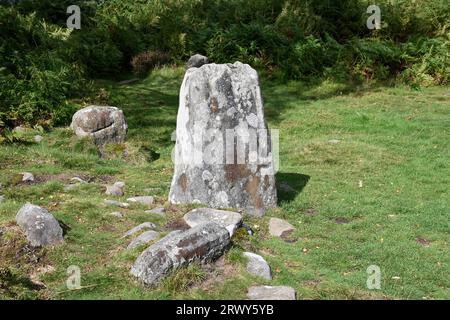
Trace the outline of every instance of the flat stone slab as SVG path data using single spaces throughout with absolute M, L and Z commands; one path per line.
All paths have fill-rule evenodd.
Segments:
M 162 216 L 165 216 L 165 212 L 166 212 L 165 208 L 161 207 L 157 207 L 159 208 L 155 208 L 150 210 L 146 210 L 145 213 L 154 214 Z
M 159 234 L 158 232 L 151 230 L 144 232 L 136 238 L 132 240 L 130 244 L 127 247 L 127 249 L 133 249 L 143 244 L 149 243 L 150 242 L 158 238 Z
M 148 248 L 138 257 L 131 270 L 131 274 L 147 285 L 153 285 L 157 283 L 172 271 L 190 264 L 194 262 L 210 262 L 219 258 L 230 244 L 230 237 L 227 230 L 214 222 L 211 222 L 206 224 L 202 224 L 190 229 L 183 231 L 174 231 Z
M 272 277 L 271 268 L 263 257 L 254 253 L 249 252 L 245 252 L 244 251 L 243 256 L 247 258 L 247 264 L 246 268 L 247 272 L 255 276 L 258 276 L 263 278 L 267 280 L 272 280 Z
M 197 208 L 199 209 L 194 209 L 186 214 L 185 214 L 183 218 L 190 227 L 194 227 L 200 224 L 208 222 L 214 222 L 227 229 L 231 237 L 238 228 L 242 225 L 242 217 L 239 213 L 231 211 L 219 210 L 208 208 Z
M 146 229 L 154 229 L 157 227 L 151 222 L 145 222 L 131 229 L 127 232 L 124 234 L 123 238 L 128 237 L 136 233 Z
M 154 200 L 154 197 L 150 196 L 135 196 L 137 197 L 132 197 L 127 199 L 128 202 L 133 203 L 137 203 L 145 205 L 149 205 L 153 204 Z
M 296 293 L 294 289 L 290 287 L 286 286 L 253 286 L 248 289 L 247 296 L 249 300 L 296 300 Z
M 127 203 L 122 202 L 114 200 L 104 200 L 104 203 L 108 205 L 116 206 L 122 208 L 129 208 L 130 205 Z
M 45 209 L 38 206 L 27 203 L 19 210 L 16 216 L 16 222 L 24 232 L 28 240 L 32 246 L 36 247 L 50 245 L 56 245 L 63 242 L 63 231 L 58 221 L 54 217 L 54 216 Z
M 270 218 L 269 223 L 269 231 L 270 235 L 278 237 L 285 236 L 289 234 L 291 232 L 295 230 L 295 229 L 296 228 L 286 221 L 278 218 Z

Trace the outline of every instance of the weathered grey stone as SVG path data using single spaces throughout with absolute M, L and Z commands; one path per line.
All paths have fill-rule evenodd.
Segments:
M 23 172 L 22 175 L 22 181 L 25 182 L 33 182 L 35 179 L 33 174 L 29 172 Z
M 249 300 L 296 300 L 296 293 L 294 289 L 290 287 L 286 286 L 253 286 L 248 289 L 247 296 Z
M 336 139 L 332 139 L 328 141 L 330 144 L 337 144 L 341 142 L 340 140 Z
M 123 182 L 117 182 L 112 185 L 108 186 L 106 186 L 106 189 L 105 194 L 109 195 L 118 196 L 122 196 L 124 195 L 124 191 L 125 183 Z
M 150 210 L 146 210 L 145 213 L 154 214 L 162 216 L 165 216 L 165 212 L 166 212 L 165 208 L 161 207 L 157 207 L 159 208 L 155 208 Z
M 158 232 L 152 230 L 141 233 L 137 238 L 133 239 L 129 245 L 128 244 L 127 249 L 132 249 L 137 247 L 143 244 L 146 244 L 158 238 L 159 234 Z
M 210 208 L 197 208 L 199 209 L 194 209 L 189 212 L 185 214 L 183 218 L 190 227 L 194 227 L 200 224 L 208 222 L 213 222 L 217 223 L 228 230 L 231 236 L 233 235 L 237 228 L 241 226 L 242 222 L 242 217 L 239 213 L 230 211 L 212 209 Z
M 291 232 L 295 230 L 295 229 L 296 228 L 286 221 L 278 218 L 270 218 L 269 223 L 269 231 L 270 235 L 280 237 L 284 235 L 284 236 Z
M 145 222 L 131 229 L 124 234 L 123 238 L 128 237 L 136 233 L 146 229 L 154 229 L 156 228 L 155 224 L 154 224 L 150 222 Z
M 37 247 L 37 246 L 54 245 L 63 242 L 63 231 L 57 220 L 45 209 L 38 206 L 27 203 L 19 210 L 16 216 L 16 221 L 26 235 L 27 238 L 31 245 Z
M 261 277 L 267 280 L 272 280 L 272 276 L 271 269 L 267 262 L 266 261 L 262 256 L 249 252 L 244 252 L 243 255 L 247 258 L 247 262 L 246 271 L 253 275 Z
M 34 136 L 34 140 L 37 144 L 38 143 L 42 142 L 43 138 L 41 135 L 36 135 Z
M 175 231 L 171 233 L 146 249 L 137 259 L 131 270 L 131 274 L 138 278 L 144 283 L 148 285 L 152 285 L 157 283 L 171 271 L 187 265 L 193 262 L 209 262 L 213 261 L 222 255 L 230 243 L 230 237 L 228 231 L 214 222 L 200 225 L 184 231 Z
M 228 208 L 245 209 L 248 213 L 260 216 L 264 214 L 264 209 L 276 206 L 277 201 L 271 140 L 264 118 L 264 113 L 257 72 L 248 65 L 237 62 L 233 64 L 209 64 L 187 70 L 180 91 L 180 102 L 177 119 L 175 158 L 175 170 L 168 199 L 173 204 L 200 203 L 213 208 Z
M 133 203 L 137 203 L 145 205 L 149 205 L 153 204 L 154 200 L 155 199 L 151 196 L 138 196 L 136 197 L 132 197 L 127 199 L 127 201 Z
M 123 214 L 120 212 L 113 212 L 108 215 L 118 218 L 121 218 L 119 219 L 123 218 Z
M 194 54 L 196 55 L 191 56 L 187 63 L 187 67 L 190 68 L 195 67 L 193 68 L 198 68 L 204 65 L 209 63 L 209 59 L 205 56 L 198 54 Z
M 128 127 L 122 111 L 116 107 L 108 106 L 89 106 L 76 112 L 73 116 L 71 126 L 77 136 L 82 137 L 92 137 L 96 145 L 101 146 L 110 143 L 123 143 L 125 140 Z
M 83 184 L 89 183 L 79 177 L 74 177 L 70 179 L 71 184 L 72 183 L 76 183 L 74 184 L 78 183 Z
M 104 203 L 108 205 L 116 206 L 122 208 L 129 208 L 129 204 L 127 203 L 117 201 L 113 200 L 104 200 Z

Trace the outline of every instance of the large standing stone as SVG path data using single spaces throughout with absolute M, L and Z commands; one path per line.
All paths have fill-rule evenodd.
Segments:
M 57 220 L 45 209 L 28 203 L 23 206 L 16 215 L 16 222 L 26 234 L 27 238 L 31 245 L 37 247 L 37 246 L 54 245 L 63 242 L 63 231 Z
M 254 215 L 261 216 L 267 207 L 275 207 L 277 202 L 272 151 L 272 145 L 264 118 L 264 113 L 257 72 L 248 65 L 237 62 L 233 64 L 208 64 L 201 67 L 188 69 L 185 75 L 180 93 L 180 102 L 177 119 L 175 158 L 175 170 L 168 199 L 174 204 L 191 203 L 201 203 L 214 208 L 241 208 Z
M 296 293 L 294 289 L 290 287 L 286 286 L 253 286 L 248 289 L 247 297 L 251 300 L 296 300 Z
M 110 143 L 123 143 L 125 140 L 128 127 L 123 114 L 122 110 L 111 106 L 89 106 L 76 112 L 73 116 L 71 126 L 77 136 L 82 137 L 92 137 L 96 145 L 101 146 Z
M 174 231 L 145 250 L 137 259 L 131 270 L 131 274 L 138 278 L 144 283 L 148 285 L 152 285 L 158 282 L 171 271 L 187 265 L 195 261 L 204 262 L 209 262 L 214 260 L 221 256 L 230 243 L 230 237 L 228 231 L 224 228 L 215 223 L 211 222 L 183 231 Z
M 228 230 L 231 236 L 233 235 L 237 228 L 241 226 L 242 222 L 242 217 L 239 213 L 230 211 L 212 209 L 210 208 L 197 208 L 199 209 L 194 209 L 189 212 L 185 214 L 183 218 L 190 227 L 194 227 L 200 224 L 208 222 L 215 222 L 224 227 Z

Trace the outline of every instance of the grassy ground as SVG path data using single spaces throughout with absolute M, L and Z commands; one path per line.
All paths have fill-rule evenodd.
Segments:
M 280 198 L 279 209 L 270 211 L 262 220 L 245 219 L 258 232 L 252 237 L 240 232 L 234 240 L 235 245 L 213 270 L 192 266 L 173 275 L 156 288 L 144 288 L 129 275 L 130 266 L 144 247 L 128 252 L 124 250 L 130 240 L 120 238 L 125 231 L 141 222 L 153 220 L 163 231 L 190 208 L 169 206 L 167 198 L 173 167 L 170 158 L 173 145 L 171 134 L 175 128 L 179 88 L 184 70 L 163 69 L 134 84 L 120 85 L 110 82 L 99 82 L 103 92 L 99 99 L 124 109 L 130 128 L 126 157 L 121 156 L 123 148 L 110 149 L 111 159 L 100 159 L 90 143 L 75 139 L 69 129 L 57 129 L 45 134 L 43 143 L 0 145 L 0 180 L 6 200 L 0 204 L 0 223 L 4 228 L 0 267 L 0 298 L 100 299 L 245 298 L 248 286 L 266 281 L 247 275 L 241 255 L 242 250 L 252 250 L 264 256 L 272 267 L 274 278 L 271 284 L 292 286 L 297 290 L 299 299 L 424 298 L 429 299 L 450 298 L 450 254 L 449 248 L 450 222 L 449 165 L 450 93 L 448 88 L 438 87 L 414 91 L 404 87 L 392 88 L 380 86 L 361 87 L 343 83 L 327 82 L 306 85 L 300 82 L 280 83 L 264 80 L 262 86 L 269 126 L 280 130 L 280 171 L 277 177 Z M 26 201 L 46 207 L 72 229 L 67 232 L 65 244 L 56 248 L 35 250 L 28 249 L 13 223 L 16 212 Z M 122 220 L 108 215 L 117 209 L 103 205 L 103 185 L 120 180 L 126 182 L 126 197 L 151 193 L 168 211 L 167 218 L 144 214 L 144 207 L 137 206 L 120 210 L 125 214 Z M 286 219 L 297 228 L 287 241 L 267 236 L 267 221 L 272 215 Z M 81 290 L 69 291 L 66 286 L 67 269 L 72 264 L 81 268 Z M 377 264 L 381 270 L 381 290 L 370 290 L 366 288 L 367 267 Z M 70 178 L 77 175 L 89 179 L 91 183 L 64 192 L 64 186 Z M 38 182 L 30 185 L 17 183 L 17 174 L 24 171 L 34 172 Z M 40 287 L 29 281 L 29 275 L 43 283 Z M 35 132 L 29 132 L 25 134 L 31 140 Z

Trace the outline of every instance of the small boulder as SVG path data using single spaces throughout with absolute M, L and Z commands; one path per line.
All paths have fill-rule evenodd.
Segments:
M 192 56 L 188 59 L 187 66 L 189 68 L 195 67 L 193 68 L 198 68 L 205 64 L 207 64 L 209 63 L 209 59 L 205 56 L 198 54 L 196 54 Z
M 35 179 L 33 174 L 29 172 L 25 172 L 21 173 L 22 175 L 22 182 L 34 182 Z
M 37 144 L 38 143 L 42 142 L 43 138 L 41 135 L 36 135 L 34 136 L 34 140 Z
M 296 300 L 296 293 L 294 289 L 290 287 L 286 286 L 253 286 L 248 289 L 247 296 L 249 300 Z
M 150 222 L 145 222 L 131 229 L 127 232 L 126 232 L 122 238 L 125 238 L 130 236 L 136 233 L 145 229 L 154 229 L 156 228 L 155 224 L 154 224 Z
M 120 212 L 113 212 L 109 214 L 110 216 L 121 219 L 122 217 L 123 219 L 123 214 Z
M 278 218 L 271 218 L 269 221 L 269 231 L 270 235 L 278 237 L 286 236 L 291 232 L 295 230 L 295 229 L 296 228 L 286 221 Z
M 166 212 L 165 208 L 161 207 L 158 207 L 150 210 L 146 210 L 145 213 L 152 214 L 160 215 L 161 216 L 165 216 L 165 212 Z
M 154 200 L 155 199 L 151 196 L 135 196 L 137 197 L 132 197 L 127 199 L 127 201 L 133 203 L 137 203 L 145 205 L 149 205 L 153 204 Z
M 97 146 L 101 146 L 110 143 L 122 143 L 125 141 L 128 128 L 123 112 L 118 108 L 110 106 L 89 106 L 76 112 L 73 116 L 71 126 L 72 129 L 78 137 L 91 137 Z
M 214 222 L 211 222 L 206 224 L 202 224 L 190 229 L 183 231 L 174 231 L 148 248 L 138 257 L 131 270 L 131 274 L 138 278 L 146 285 L 154 285 L 167 275 L 172 271 L 188 265 L 194 262 L 210 262 L 219 258 L 228 247 L 230 243 L 230 237 L 227 230 Z
M 261 277 L 267 280 L 272 280 L 271 268 L 270 267 L 266 261 L 262 256 L 249 252 L 244 252 L 243 255 L 247 258 L 247 262 L 246 271 L 253 275 Z
M 127 247 L 127 249 L 133 249 L 143 244 L 146 244 L 158 238 L 159 234 L 158 232 L 151 230 L 144 232 L 138 236 L 138 237 L 131 241 L 131 242 Z
M 35 247 L 49 245 L 55 245 L 63 242 L 63 231 L 58 221 L 45 209 L 28 203 L 23 206 L 16 215 L 16 221 L 26 235 L 27 238 L 31 245 Z
M 122 196 L 124 195 L 124 191 L 125 183 L 123 182 L 117 182 L 112 185 L 106 187 L 106 191 L 105 194 L 109 195 L 118 196 Z
M 185 214 L 183 218 L 190 227 L 194 227 L 200 224 L 208 222 L 214 222 L 225 228 L 229 231 L 230 236 L 232 236 L 238 227 L 239 228 L 242 224 L 242 217 L 239 213 L 230 211 L 212 209 L 210 208 L 197 208 L 199 209 L 194 209 L 186 214 Z

